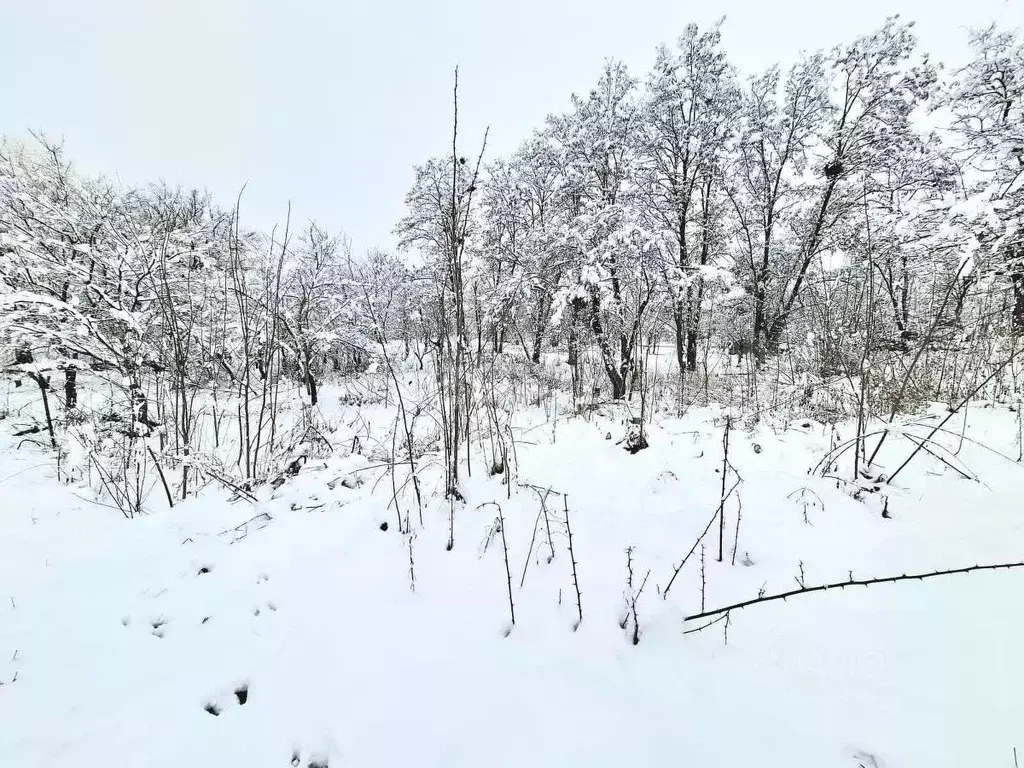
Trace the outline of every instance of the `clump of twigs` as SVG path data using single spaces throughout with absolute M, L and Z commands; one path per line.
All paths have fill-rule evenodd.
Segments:
M 531 486 L 537 491 L 540 501 L 540 507 L 532 530 L 531 539 L 524 565 L 519 589 L 523 587 L 530 562 L 533 556 L 538 531 L 542 516 L 545 524 L 547 543 L 549 553 L 545 560 L 549 564 L 553 561 L 555 554 L 551 535 L 550 518 L 546 503 L 546 496 L 553 491 L 545 488 L 541 494 L 541 489 Z
M 671 577 L 662 594 L 663 599 L 667 599 L 668 593 L 682 569 L 696 550 L 698 546 L 702 546 L 703 540 L 716 520 L 719 522 L 719 544 L 718 561 L 722 562 L 724 558 L 725 512 L 726 503 L 732 496 L 741 482 L 742 478 L 729 459 L 729 432 L 731 428 L 731 417 L 727 416 L 723 438 L 723 461 L 721 470 L 722 478 L 720 501 L 714 513 L 703 530 L 679 564 L 674 569 Z M 731 562 L 735 565 L 738 542 L 740 515 L 738 511 Z M 732 486 L 727 488 L 727 479 L 730 472 L 734 478 Z
M 625 629 L 629 619 L 630 613 L 630 606 L 634 593 L 634 583 L 633 556 L 634 546 L 629 546 L 625 551 L 627 560 L 626 565 L 627 570 L 626 585 L 626 589 L 623 594 L 624 602 L 624 606 L 619 623 L 620 629 Z
M 633 566 L 633 558 L 634 546 L 626 548 L 627 562 L 627 582 L 624 597 L 625 606 L 619 625 L 621 629 L 628 631 L 628 635 L 633 646 L 639 644 L 641 634 L 638 615 L 637 606 L 650 575 L 650 569 L 648 569 L 639 588 L 634 591 L 635 576 Z
M 631 641 L 634 646 L 639 644 L 640 638 L 639 620 L 637 610 L 637 605 L 650 575 L 650 570 L 649 568 L 636 594 L 631 601 L 632 635 Z
M 809 526 L 813 526 L 808 514 L 808 509 L 824 510 L 824 505 L 819 495 L 811 489 L 805 486 L 794 491 L 786 496 L 786 498 L 802 505 L 803 517 L 803 522 Z
M 6 684 L 12 684 L 18 681 L 19 674 L 19 670 L 16 669 L 11 679 L 7 681 L 0 680 L 0 687 Z M 18 661 L 19 649 L 16 649 L 11 659 L 12 665 Z M 13 606 L 13 598 L 11 598 L 12 604 Z

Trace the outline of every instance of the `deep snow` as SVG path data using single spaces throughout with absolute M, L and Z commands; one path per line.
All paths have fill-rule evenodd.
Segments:
M 723 412 L 709 408 L 655 421 L 648 449 L 631 456 L 614 443 L 624 433 L 620 414 L 609 411 L 552 422 L 537 408 L 516 419 L 517 472 L 512 492 L 477 466 L 455 511 L 455 547 L 446 552 L 449 508 L 426 467 L 424 526 L 412 507 L 415 592 L 410 589 L 410 539 L 398 531 L 389 482 L 374 468 L 354 472 L 362 485 L 328 483 L 366 464 L 344 456 L 313 463 L 276 491 L 264 487 L 255 505 L 210 488 L 198 499 L 134 520 L 89 502 L 89 489 L 59 484 L 47 455 L 6 442 L 0 455 L 0 766 L 63 768 L 90 766 L 499 766 L 785 766 L 789 768 L 952 768 L 1013 766 L 1013 746 L 1024 751 L 1024 672 L 1018 646 L 1024 623 L 1024 571 L 981 573 L 808 595 L 733 612 L 728 623 L 686 635 L 683 619 L 701 608 L 699 549 L 663 600 L 667 580 L 717 508 L 721 484 Z M 966 434 L 1010 458 L 965 441 L 957 456 L 982 482 L 966 480 L 928 456 L 920 455 L 890 491 L 890 519 L 883 519 L 877 493 L 859 502 L 831 479 L 807 475 L 833 441 L 832 428 L 809 420 L 740 422 L 729 437 L 743 511 L 735 566 L 730 564 L 737 505 L 727 504 L 725 563 L 717 563 L 717 527 L 706 537 L 706 607 L 791 589 L 803 568 L 805 584 L 1024 559 L 1023 467 L 1016 463 L 1016 413 L 972 404 Z M 567 493 L 584 614 L 579 627 L 560 497 L 549 497 L 555 557 L 550 560 L 536 493 L 519 482 Z M 640 644 L 623 627 L 628 546 L 637 583 L 651 572 L 638 606 Z M 486 543 L 497 513 L 490 500 L 502 505 L 517 619 L 511 631 L 501 534 Z M 891 468 L 911 450 L 907 439 L 892 439 L 880 457 Z M 392 413 L 371 405 L 362 415 L 385 430 Z M 347 446 L 345 410 L 336 406 L 337 446 Z M 945 434 L 942 441 L 955 451 L 960 438 Z

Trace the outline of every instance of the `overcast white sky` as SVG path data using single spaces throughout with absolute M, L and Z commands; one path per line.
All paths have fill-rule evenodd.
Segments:
M 0 132 L 16 137 L 33 127 L 64 139 L 81 171 L 112 173 L 132 184 L 157 179 L 210 189 L 226 205 L 248 181 L 243 213 L 255 224 L 281 220 L 290 199 L 296 216 L 347 231 L 358 251 L 372 245 L 390 246 L 414 164 L 443 151 L 450 138 L 452 67 L 460 64 L 463 151 L 474 153 L 486 124 L 491 126 L 490 156 L 510 152 L 548 113 L 566 108 L 570 92 L 588 90 L 607 56 L 626 60 L 636 76 L 644 76 L 658 43 L 673 41 L 689 21 L 705 26 L 726 15 L 725 44 L 734 63 L 747 73 L 792 60 L 800 49 L 826 48 L 873 29 L 892 13 L 916 20 L 922 49 L 947 62 L 963 59 L 965 28 L 996 22 L 1006 28 L 1024 28 L 1024 0 L 718 0 L 696 3 L 683 0 L 377 0 L 0 0 L 0 119 Z

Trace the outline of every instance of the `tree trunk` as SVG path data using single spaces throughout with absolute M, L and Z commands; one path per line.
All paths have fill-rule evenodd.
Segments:
M 691 328 L 687 338 L 686 362 L 687 370 L 692 371 L 696 370 L 697 366 L 698 350 L 698 338 L 695 332 L 696 328 Z
M 482 311 L 476 284 L 474 283 L 473 288 L 474 308 L 476 327 L 476 352 L 478 360 L 482 358 L 483 342 L 483 332 Z
M 1011 328 L 1014 333 L 1020 335 L 1024 335 L 1024 272 L 1013 273 L 1011 277 L 1014 299 L 1014 303 L 1012 311 L 1012 321 Z
M 626 394 L 626 387 L 627 381 L 625 377 L 612 369 L 608 371 L 612 386 L 612 396 L 613 400 L 621 400 L 625 398 Z
M 535 364 L 539 364 L 541 359 L 541 355 L 543 339 L 543 334 L 544 330 L 542 326 L 539 326 L 535 329 L 531 354 L 531 361 Z
M 675 330 L 675 348 L 678 366 L 681 372 L 688 369 L 688 348 L 687 325 L 685 315 L 679 301 L 673 303 L 672 313 Z
M 590 309 L 590 319 L 591 329 L 597 341 L 604 370 L 612 386 L 612 400 L 619 400 L 624 398 L 626 394 L 627 376 L 629 368 L 628 343 L 625 335 L 620 333 L 619 340 L 619 356 L 617 361 L 605 332 L 600 314 L 600 304 L 598 298 L 592 298 Z
M 77 369 L 73 367 L 67 367 L 65 370 L 65 383 L 64 387 L 65 393 L 65 409 L 69 411 L 75 408 L 77 404 Z
M 702 278 L 698 278 L 696 289 L 696 295 L 690 297 L 689 302 L 686 333 L 687 337 L 686 356 L 686 365 L 688 370 L 693 371 L 697 369 L 698 348 L 701 312 L 703 297 L 704 287 Z
M 618 373 L 621 380 L 621 394 L 615 394 L 616 387 L 616 383 L 613 379 L 613 399 L 620 399 L 626 397 L 627 386 L 633 366 L 633 346 L 627 338 L 626 334 L 622 333 L 619 339 L 619 368 Z
M 310 368 L 307 365 L 306 380 L 306 386 L 310 399 L 310 403 L 312 406 L 316 406 L 318 402 L 318 391 L 316 382 L 313 374 Z
M 786 319 L 784 315 L 777 315 L 766 329 L 764 340 L 764 344 L 762 350 L 765 356 L 778 352 L 784 329 L 785 329 Z M 762 356 L 759 361 L 763 360 Z
M 302 379 L 307 391 L 312 406 L 316 405 L 318 400 L 317 385 L 312 367 L 313 363 L 313 351 L 311 347 L 307 346 L 300 352 L 300 356 L 296 361 L 298 364 Z
M 751 344 L 755 359 L 759 362 L 763 361 L 767 356 L 769 351 L 766 336 L 766 292 L 762 284 L 756 284 L 754 290 L 754 319 L 752 333 Z
M 57 445 L 54 432 L 52 416 L 47 393 L 49 386 L 47 378 L 42 373 L 34 373 L 30 375 L 36 382 L 39 387 L 41 394 L 46 422 L 48 432 L 50 436 L 51 447 L 56 448 Z
M 570 318 L 567 342 L 567 361 L 570 366 L 575 369 L 579 363 L 579 341 L 577 325 L 577 310 L 574 306 L 570 311 Z

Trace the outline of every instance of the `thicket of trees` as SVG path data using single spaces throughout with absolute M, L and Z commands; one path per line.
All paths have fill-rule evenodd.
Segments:
M 729 62 L 719 28 L 687 28 L 674 46 L 661 48 L 643 80 L 609 60 L 591 92 L 573 96 L 567 112 L 550 116 L 509 158 L 488 159 L 485 142 L 468 156 L 459 152 L 457 81 L 452 146 L 418 168 L 397 233 L 401 252 L 352 256 L 344 240 L 311 223 L 258 233 L 241 225 L 239 203 L 223 208 L 205 194 L 162 186 L 134 188 L 76 174 L 61 148 L 47 141 L 0 147 L 0 330 L 3 371 L 39 389 L 45 414 L 38 427 L 56 446 L 62 429 L 74 424 L 98 479 L 119 507 L 135 514 L 154 485 L 173 503 L 213 477 L 243 493 L 301 462 L 325 442 L 315 412 L 323 377 L 377 364 L 401 405 L 403 459 L 415 475 L 415 417 L 428 407 L 437 411 L 448 495 L 458 496 L 460 446 L 470 441 L 474 423 L 504 435 L 494 378 L 514 369 L 540 371 L 550 355 L 566 363 L 574 399 L 647 400 L 653 391 L 652 351 L 670 349 L 675 369 L 661 371 L 677 398 L 712 397 L 714 379 L 729 373 L 730 355 L 744 356 L 746 391 L 756 390 L 766 371 L 805 392 L 832 381 L 846 381 L 860 412 L 908 406 L 912 390 L 956 398 L 1009 362 L 1024 321 L 1024 43 L 1018 34 L 989 28 L 971 33 L 972 62 L 947 71 L 917 52 L 912 26 L 892 18 L 877 31 L 829 52 L 806 55 L 789 70 L 742 76 Z M 430 366 L 433 384 L 428 403 L 406 404 L 396 369 Z M 301 416 L 286 433 L 279 418 L 283 395 L 301 394 Z M 496 471 L 508 468 L 507 444 L 492 447 Z
M 498 295 L 495 333 L 500 339 L 510 326 L 535 342 L 532 358 L 551 325 L 584 328 L 599 346 L 613 395 L 622 396 L 645 326 L 658 330 L 668 317 L 680 368 L 696 371 L 704 343 L 730 341 L 762 360 L 815 334 L 815 355 L 824 369 L 838 367 L 850 337 L 873 322 L 873 347 L 908 351 L 936 315 L 934 297 L 956 282 L 949 327 L 974 327 L 967 300 L 981 288 L 1005 291 L 1003 315 L 985 315 L 985 329 L 1024 330 L 1024 296 L 1020 273 L 1022 176 L 1022 40 L 992 29 L 971 35 L 976 59 L 961 71 L 946 73 L 916 54 L 912 26 L 893 19 L 876 32 L 829 53 L 808 55 L 785 74 L 776 69 L 744 80 L 728 63 L 718 30 L 687 29 L 674 48 L 661 48 L 643 87 L 618 63 L 608 62 L 596 88 L 561 115 L 554 115 L 511 157 L 490 167 L 474 250 L 482 292 Z M 863 306 L 871 281 L 875 283 L 872 306 Z M 421 200 L 414 192 L 408 204 L 419 211 Z M 507 310 L 514 289 L 518 313 Z
M 238 209 L 219 208 L 207 195 L 159 186 L 129 190 L 104 179 L 84 179 L 74 173 L 61 148 L 40 137 L 35 147 L 5 145 L 0 156 L 0 315 L 5 373 L 40 390 L 46 418 L 24 432 L 43 433 L 64 452 L 73 452 L 60 437 L 72 431 L 94 474 L 120 508 L 136 514 L 158 476 L 169 501 L 188 496 L 196 473 L 219 478 L 243 490 L 280 472 L 285 451 L 316 443 L 318 384 L 329 372 L 366 368 L 377 329 L 368 310 L 377 292 L 400 285 L 405 275 L 395 258 L 377 254 L 371 291 L 360 283 L 344 242 L 312 223 L 296 232 L 290 224 L 266 234 L 242 228 Z M 297 389 L 303 405 L 293 433 L 282 434 L 281 397 Z M 164 472 L 168 464 L 175 468 L 173 483 Z

